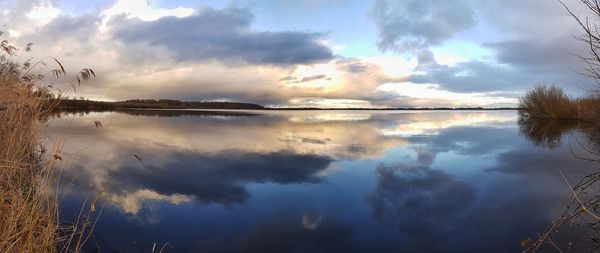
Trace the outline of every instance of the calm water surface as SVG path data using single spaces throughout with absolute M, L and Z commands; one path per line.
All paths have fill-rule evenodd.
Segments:
M 62 215 L 68 218 L 76 214 L 86 193 L 93 193 L 105 188 L 98 207 L 104 207 L 90 247 L 100 247 L 101 252 L 151 252 L 153 243 L 173 245 L 164 252 L 516 252 L 521 250 L 520 241 L 545 230 L 561 210 L 569 193 L 558 172 L 559 167 L 572 174 L 594 166 L 572 157 L 567 134 L 550 148 L 536 145 L 520 132 L 515 111 L 427 112 L 300 111 L 296 112 L 197 112 L 189 111 L 167 112 L 138 111 L 134 112 L 97 112 L 85 114 L 65 114 L 48 122 L 47 133 L 50 143 L 64 141 L 63 180 L 68 182 L 68 192 L 62 201 Z M 102 122 L 103 128 L 95 127 L 94 121 Z

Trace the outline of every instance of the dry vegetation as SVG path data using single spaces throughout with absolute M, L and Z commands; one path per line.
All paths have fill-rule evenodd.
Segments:
M 56 200 L 51 196 L 50 191 L 53 176 L 52 163 L 43 164 L 39 153 L 36 153 L 37 143 L 37 124 L 36 120 L 42 110 L 42 103 L 28 88 L 22 85 L 4 71 L 0 75 L 0 99 L 6 108 L 0 114 L 0 121 L 2 125 L 0 129 L 0 141 L 2 148 L 0 152 L 0 214 L 0 252 L 53 252 L 56 246 L 55 232 L 58 228 L 56 208 Z
M 39 121 L 45 117 L 52 108 L 56 106 L 49 85 L 42 85 L 45 77 L 35 70 L 36 66 L 45 66 L 49 64 L 43 61 L 32 63 L 28 61 L 19 64 L 17 54 L 28 53 L 33 44 L 29 44 L 23 50 L 19 50 L 6 41 L 2 41 L 0 47 L 0 206 L 0 252 L 79 252 L 90 232 L 84 233 L 90 218 L 81 218 L 82 222 L 76 222 L 75 225 L 63 226 L 59 220 L 58 209 L 59 192 L 56 165 L 62 158 L 57 150 L 46 151 L 39 143 L 38 129 L 40 125 Z M 60 62 L 53 58 L 45 59 L 58 67 L 49 71 L 55 78 L 66 78 L 66 73 Z M 75 75 L 74 80 L 78 83 L 93 76 L 89 69 L 85 69 Z
M 520 121 L 526 124 L 522 128 L 522 133 L 535 136 L 533 142 L 552 147 L 557 144 L 563 132 L 575 128 L 583 134 L 583 138 L 573 138 L 575 142 L 569 145 L 575 158 L 597 163 L 600 161 L 600 88 L 585 98 L 575 99 L 567 97 L 561 89 L 553 86 L 537 86 L 521 99 Z M 600 188 L 600 172 L 594 171 L 578 177 L 574 180 L 567 177 L 559 170 L 561 176 L 570 192 L 570 198 L 566 203 L 563 211 L 545 232 L 538 234 L 538 238 L 524 240 L 521 244 L 524 248 L 524 252 L 532 252 L 543 251 L 545 246 L 556 252 L 594 252 L 600 250 Z M 600 0 L 576 0 L 581 8 L 577 8 L 575 12 L 560 1 L 579 26 L 581 34 L 574 37 L 578 40 L 583 42 L 588 49 L 588 54 L 576 56 L 585 66 L 581 74 L 595 80 L 600 87 Z M 579 122 L 566 124 L 562 121 L 558 130 L 547 125 L 535 122 L 545 119 L 553 119 L 554 124 L 559 120 L 576 120 Z M 569 239 L 567 243 L 563 244 L 558 241 L 559 235 L 564 232 L 575 234 L 576 238 Z M 574 146 L 584 152 L 573 152 Z M 581 127 L 580 122 L 586 123 L 587 127 Z
M 556 86 L 537 85 L 524 96 L 520 100 L 519 113 L 522 118 L 555 119 L 562 120 L 577 120 L 594 121 L 600 119 L 600 99 L 597 95 L 573 99 L 568 97 L 562 89 Z

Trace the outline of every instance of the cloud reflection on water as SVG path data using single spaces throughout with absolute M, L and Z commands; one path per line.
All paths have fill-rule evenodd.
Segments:
M 404 129 L 407 134 L 418 131 L 439 132 L 449 127 L 464 125 L 505 122 L 515 120 L 512 114 L 458 113 L 430 114 L 426 113 L 401 113 L 397 114 L 342 112 L 320 113 L 279 112 L 269 115 L 252 114 L 252 118 L 240 117 L 236 114 L 209 112 L 201 118 L 197 115 L 174 118 L 147 117 L 142 113 L 135 111 L 130 114 L 112 113 L 91 113 L 83 117 L 67 115 L 53 121 L 48 131 L 50 136 L 65 135 L 66 143 L 63 153 L 67 154 L 88 145 L 100 137 L 90 148 L 76 157 L 75 168 L 66 171 L 65 175 L 78 180 L 80 190 L 97 190 L 110 180 L 110 186 L 106 193 L 107 199 L 127 213 L 136 214 L 146 201 L 164 201 L 177 204 L 193 200 L 201 202 L 228 204 L 242 202 L 250 196 L 244 185 L 251 183 L 263 183 L 270 182 L 282 184 L 301 183 L 321 183 L 326 169 L 337 159 L 361 160 L 381 157 L 390 147 L 410 144 L 410 138 L 385 135 L 380 129 Z M 98 120 L 104 122 L 107 132 L 94 128 L 92 122 Z M 135 154 L 142 158 L 147 167 L 143 167 L 129 155 Z M 421 159 L 435 159 L 435 153 L 423 154 Z M 442 144 L 450 148 L 447 142 Z
M 154 225 L 141 228 L 131 226 L 123 231 L 146 234 L 172 232 L 171 223 L 181 223 L 177 228 L 186 234 L 174 239 L 185 249 L 192 251 L 288 251 L 296 249 L 324 252 L 340 250 L 394 252 L 399 248 L 429 251 L 451 251 L 461 249 L 470 253 L 496 242 L 517 242 L 503 247 L 498 246 L 498 250 L 518 250 L 518 241 L 539 231 L 553 216 L 564 193 L 549 168 L 556 165 L 586 166 L 573 161 L 564 148 L 545 150 L 531 145 L 519 135 L 514 112 L 414 112 L 408 113 L 358 112 L 324 112 L 270 112 L 246 117 L 231 114 L 185 115 L 166 117 L 117 113 L 92 113 L 82 116 L 67 116 L 51 121 L 47 132 L 52 136 L 66 135 L 65 156 L 97 139 L 99 134 L 106 131 L 96 143 L 75 158 L 73 167 L 64 169 L 63 175 L 73 180 L 72 192 L 97 190 L 110 180 L 104 200 L 114 210 Z M 106 129 L 95 129 L 94 120 L 105 122 Z M 171 217 L 181 211 L 184 216 L 161 221 L 161 216 Z M 135 154 L 143 159 L 144 167 L 130 155 Z M 209 218 L 195 217 L 196 213 L 209 214 Z M 106 219 L 120 220 L 115 212 Z

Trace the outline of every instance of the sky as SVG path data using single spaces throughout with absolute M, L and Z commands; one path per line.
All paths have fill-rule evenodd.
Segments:
M 67 94 L 71 96 L 110 101 L 139 98 L 248 102 L 277 107 L 487 107 L 516 106 L 519 97 L 536 84 L 556 84 L 573 96 L 579 96 L 594 88 L 595 82 L 577 74 L 584 69 L 574 55 L 586 55 L 585 45 L 573 38 L 581 32 L 558 0 L 372 0 L 277 0 L 245 1 L 205 0 L 0 0 L 0 31 L 4 32 L 1 38 L 23 48 L 29 42 L 35 43 L 32 52 L 24 52 L 14 61 L 38 60 L 51 55 L 60 60 L 71 75 L 83 68 L 92 68 L 98 76 Z M 586 17 L 585 9 L 574 0 L 564 1 L 578 16 Z M 65 90 L 67 79 L 50 79 L 45 81 Z M 48 70 L 41 66 L 36 71 L 43 73 Z

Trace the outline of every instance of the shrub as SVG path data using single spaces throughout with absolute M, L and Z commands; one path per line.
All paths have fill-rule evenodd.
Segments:
M 574 119 L 578 118 L 578 112 L 576 104 L 566 95 L 562 89 L 556 86 L 537 85 L 524 96 L 520 99 L 519 112 L 520 116 L 527 118 L 565 119 Z
M 574 99 L 569 98 L 561 88 L 554 86 L 537 85 L 524 96 L 520 99 L 519 112 L 520 118 L 557 119 L 574 119 L 590 121 L 594 121 L 600 118 L 600 97 L 596 96 L 590 96 L 582 98 Z

